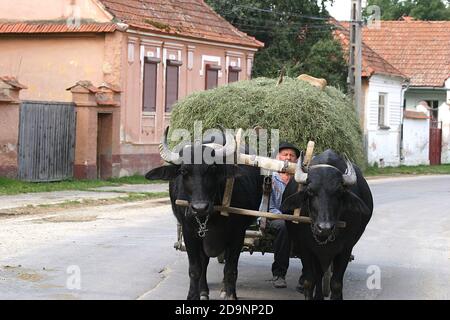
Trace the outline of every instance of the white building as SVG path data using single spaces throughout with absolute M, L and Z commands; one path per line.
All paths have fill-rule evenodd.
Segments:
M 400 21 L 381 21 L 380 27 L 363 27 L 363 79 L 365 99 L 364 112 L 369 112 L 365 116 L 363 125 L 366 135 L 368 159 L 369 164 L 390 165 L 394 166 L 401 164 L 409 165 L 450 163 L 450 21 L 416 21 L 406 16 Z M 348 41 L 342 41 L 342 37 L 348 39 L 348 31 L 341 28 L 336 31 L 344 48 L 348 48 Z M 402 75 L 394 75 L 392 68 Z M 349 25 L 341 24 L 345 29 Z
M 363 109 L 360 113 L 360 119 L 361 125 L 364 130 L 365 148 L 369 165 L 377 164 L 380 166 L 396 166 L 400 165 L 401 153 L 402 108 L 405 89 L 407 85 L 407 77 L 400 71 L 390 64 L 365 44 L 363 44 L 362 51 L 362 69 Z M 349 40 L 349 31 L 343 25 L 339 25 L 340 26 L 335 32 L 336 38 L 340 41 L 344 48 L 348 48 Z

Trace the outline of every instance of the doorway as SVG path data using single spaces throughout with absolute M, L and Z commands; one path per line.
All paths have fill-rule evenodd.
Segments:
M 430 127 L 429 150 L 429 155 L 430 165 L 440 165 L 441 163 L 442 138 L 442 122 L 434 121 L 430 121 Z
M 98 113 L 97 132 L 97 179 L 109 179 L 112 175 L 112 121 L 113 117 L 112 113 Z

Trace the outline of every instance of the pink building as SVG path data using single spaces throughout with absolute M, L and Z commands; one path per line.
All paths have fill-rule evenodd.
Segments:
M 250 78 L 254 54 L 263 44 L 235 28 L 218 15 L 201 0 L 184 0 L 182 4 L 176 1 L 138 0 L 18 0 L 0 2 L 0 76 L 15 77 L 25 88 L 20 93 L 20 100 L 46 101 L 67 103 L 73 101 L 76 105 L 76 137 L 74 167 L 74 175 L 78 178 L 89 178 L 130 175 L 136 173 L 143 173 L 160 163 L 158 144 L 165 127 L 169 124 L 172 104 L 193 92 L 209 89 L 231 82 Z M 0 104 L 0 115 L 6 112 L 5 101 Z M 10 151 L 8 165 L 13 163 Z

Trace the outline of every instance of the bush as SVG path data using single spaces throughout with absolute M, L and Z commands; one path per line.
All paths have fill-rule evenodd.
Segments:
M 248 129 L 259 125 L 266 129 L 280 129 L 280 141 L 285 140 L 298 145 L 300 149 L 305 149 L 308 141 L 312 139 L 316 143 L 315 153 L 320 152 L 330 148 L 340 153 L 345 153 L 361 166 L 364 162 L 362 147 L 362 133 L 351 101 L 340 91 L 332 87 L 328 87 L 322 91 L 306 82 L 291 78 L 287 78 L 277 87 L 277 79 L 257 78 L 249 81 L 242 81 L 206 91 L 195 93 L 178 102 L 174 108 L 171 120 L 171 129 L 182 128 L 192 131 L 194 122 L 198 120 L 203 121 L 203 129 L 214 128 L 220 125 L 226 128 L 239 128 Z

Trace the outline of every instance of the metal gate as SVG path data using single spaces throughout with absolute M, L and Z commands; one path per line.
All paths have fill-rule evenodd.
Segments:
M 429 155 L 430 165 L 439 165 L 441 164 L 441 160 L 442 138 L 442 122 L 432 121 L 430 124 L 430 136 Z
M 75 109 L 75 105 L 70 103 L 36 102 L 30 101 L 26 101 L 21 103 L 20 112 L 19 139 L 19 180 L 35 182 L 58 181 L 73 177 L 73 168 L 75 149 L 75 130 L 76 124 Z

